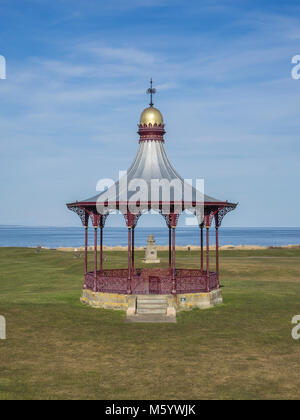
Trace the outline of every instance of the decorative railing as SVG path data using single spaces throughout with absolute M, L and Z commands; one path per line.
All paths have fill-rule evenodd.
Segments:
M 172 275 L 170 273 L 169 269 L 148 269 L 136 269 L 132 275 L 130 285 L 132 294 L 171 294 L 173 287 Z M 98 292 L 123 294 L 127 294 L 129 284 L 127 268 L 117 270 L 104 270 L 102 273 L 98 271 L 97 276 L 92 272 L 86 274 L 84 287 L 86 289 Z M 176 269 L 176 290 L 177 294 L 207 292 L 219 288 L 218 277 L 215 272 L 206 273 L 199 270 Z

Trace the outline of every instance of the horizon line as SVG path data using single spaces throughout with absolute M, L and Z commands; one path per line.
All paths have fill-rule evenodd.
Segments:
M 4 227 L 17 228 L 17 227 L 24 228 L 60 228 L 58 229 L 67 228 L 79 228 L 83 227 L 79 225 L 77 226 L 68 226 L 46 225 L 32 225 L 12 224 L 0 224 L 0 228 Z M 251 228 L 255 229 L 259 228 L 270 229 L 300 229 L 300 226 L 226 226 L 222 227 L 222 229 L 231 228 L 244 228 L 251 229 Z M 135 228 L 155 228 L 164 229 L 164 227 L 162 226 L 138 226 Z M 105 229 L 114 228 L 118 229 L 123 228 L 127 229 L 126 225 L 122 226 L 109 226 Z M 177 226 L 177 228 L 192 228 L 199 227 L 196 225 L 189 225 L 185 226 Z M 94 226 L 90 226 L 91 228 Z

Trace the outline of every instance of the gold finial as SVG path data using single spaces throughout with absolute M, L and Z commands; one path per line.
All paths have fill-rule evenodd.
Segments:
M 153 107 L 149 106 L 151 107 L 145 109 L 141 115 L 140 119 L 140 123 L 141 125 L 145 125 L 146 124 L 147 126 L 151 123 L 153 127 L 155 124 L 159 125 L 163 125 L 163 117 L 160 111 L 154 107 L 152 106 Z
M 156 92 L 156 88 L 153 88 L 153 83 L 151 78 L 150 83 L 150 87 L 147 91 L 147 94 L 151 95 L 150 96 L 150 107 L 146 108 L 141 115 L 140 120 L 140 124 L 144 126 L 145 125 L 153 124 L 152 125 L 152 126 L 157 125 L 163 125 L 163 117 L 161 113 L 158 109 L 153 106 L 153 96 Z

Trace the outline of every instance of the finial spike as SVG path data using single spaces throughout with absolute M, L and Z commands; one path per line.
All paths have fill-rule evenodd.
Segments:
M 151 77 L 150 82 L 150 87 L 147 91 L 147 94 L 150 94 L 150 107 L 153 107 L 154 103 L 153 105 L 153 94 L 157 93 L 156 92 L 156 90 L 157 89 L 153 88 L 153 82 Z

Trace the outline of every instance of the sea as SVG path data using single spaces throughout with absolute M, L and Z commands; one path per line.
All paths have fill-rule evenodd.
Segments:
M 35 247 L 39 246 L 53 249 L 60 247 L 81 247 L 84 243 L 84 229 L 80 227 L 34 227 L 12 226 L 0 226 L 0 247 Z M 287 245 L 300 244 L 300 228 L 243 228 L 237 227 L 233 228 L 225 227 L 220 229 L 219 239 L 220 245 L 232 245 L 281 246 Z M 137 227 L 135 231 L 135 246 L 146 246 L 148 235 L 153 234 L 157 245 L 168 245 L 168 228 Z M 192 245 L 199 245 L 200 239 L 200 229 L 197 227 L 178 227 L 176 230 L 176 244 L 181 246 Z M 104 229 L 104 245 L 111 246 L 127 246 L 127 228 L 108 227 Z M 93 229 L 89 229 L 89 245 L 93 245 L 94 238 L 93 233 Z M 211 228 L 211 244 L 214 244 L 215 236 L 215 230 Z

